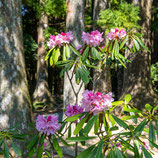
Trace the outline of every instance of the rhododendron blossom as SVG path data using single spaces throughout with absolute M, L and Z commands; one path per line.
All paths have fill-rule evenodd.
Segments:
M 81 113 L 83 113 L 83 108 L 76 104 L 71 106 L 69 103 L 67 106 L 67 110 L 65 111 L 65 115 L 68 117 Z
M 118 28 L 114 28 L 116 29 L 111 29 L 110 33 L 107 33 L 107 38 L 110 40 L 121 39 L 126 36 L 126 32 L 123 28 L 120 32 Z
M 64 45 L 65 44 L 69 44 L 73 39 L 73 35 L 71 31 L 70 31 L 66 33 L 63 33 L 62 31 L 62 33 L 55 36 L 56 35 L 50 35 L 49 40 L 47 43 L 47 45 L 49 46 L 49 50 L 50 49 L 55 46 L 59 46 L 60 47 Z
M 42 115 L 38 115 L 36 122 L 36 128 L 41 134 L 43 133 L 47 135 L 47 136 L 51 134 L 55 134 L 59 129 L 61 126 L 62 125 L 58 124 L 58 116 L 56 115 L 51 115 L 46 118 Z
M 100 44 L 104 39 L 102 37 L 103 33 L 101 33 L 97 30 L 95 31 L 93 31 L 90 33 L 83 32 L 82 35 L 82 40 L 86 45 L 93 46 L 95 47 L 100 45 Z
M 112 93 L 107 93 L 109 94 L 104 95 L 101 93 L 100 92 L 94 93 L 91 91 L 86 90 L 83 94 L 82 93 L 83 98 L 81 102 L 82 106 L 86 112 L 91 111 L 89 112 L 93 112 L 94 116 L 95 115 L 100 112 L 104 110 L 107 110 L 112 107 L 112 101 L 114 101 L 114 99 L 112 97 Z

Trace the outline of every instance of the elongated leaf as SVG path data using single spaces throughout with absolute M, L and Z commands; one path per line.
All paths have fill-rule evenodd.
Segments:
M 71 137 L 71 125 L 70 123 L 68 130 L 68 137 Z
M 70 58 L 71 54 L 71 52 L 69 47 L 66 43 L 66 53 L 65 53 L 67 58 Z
M 50 54 L 53 50 L 55 47 L 52 47 L 48 52 L 45 58 L 45 61 L 48 60 Z
M 63 49 L 63 53 L 62 57 L 63 61 L 66 61 L 66 47 L 64 45 Z
M 13 142 L 12 141 L 12 146 L 15 152 L 18 156 L 21 156 L 22 155 L 21 151 L 17 145 Z
M 3 138 L 0 138 L 0 148 L 3 143 Z
M 110 131 L 115 131 L 119 129 L 117 126 L 114 126 L 110 128 Z
M 128 120 L 138 118 L 140 116 L 135 115 L 133 116 L 125 116 L 120 119 L 122 120 Z
M 137 109 L 130 109 L 126 107 L 125 108 L 124 106 L 123 111 L 130 112 L 134 112 L 141 113 L 143 112 Z
M 127 68 L 125 64 L 124 64 L 122 60 L 118 57 L 117 58 L 122 65 L 123 67 L 124 65 L 124 68 L 128 69 Z
M 82 80 L 85 84 L 88 84 L 89 82 L 88 74 L 81 68 L 77 68 L 79 69 L 79 73 Z
M 148 111 L 149 113 L 151 111 L 153 107 L 149 104 L 146 104 L 145 107 Z
M 128 36 L 126 36 L 126 37 L 123 41 L 120 46 L 120 49 L 122 49 L 128 40 Z
M 158 120 L 156 120 L 156 127 L 157 139 L 158 137 Z
M 70 45 L 71 50 L 78 56 L 82 56 L 81 55 L 76 49 L 71 46 Z
M 94 149 L 95 145 L 93 145 L 91 146 L 82 152 L 76 157 L 78 158 L 89 158 L 90 155 L 92 150 Z
M 127 146 L 125 147 L 132 151 L 134 151 L 134 150 L 133 146 L 126 141 L 120 137 L 119 137 L 121 140 L 121 144 L 124 144 L 124 146 Z
M 131 100 L 132 98 L 130 94 L 127 94 L 124 99 L 126 104 L 128 104 Z
M 152 121 L 150 121 L 149 126 L 149 140 L 154 143 L 156 142 L 155 134 L 154 127 L 152 123 Z M 154 147 L 153 146 L 149 141 L 150 147 Z
M 81 136 L 79 137 L 71 137 L 66 139 L 67 141 L 78 142 L 85 141 L 96 138 L 97 137 L 87 137 Z
M 92 47 L 91 50 L 92 57 L 95 59 L 101 60 L 101 57 L 98 51 L 95 47 Z
M 64 122 L 58 131 L 58 133 L 61 133 L 67 123 L 65 122 Z
M 55 52 L 54 50 L 54 54 L 53 59 L 55 65 L 56 63 L 57 62 L 60 55 L 60 52 L 59 47 Z
M 139 51 L 140 47 L 138 43 L 135 39 L 133 39 L 134 43 L 134 45 L 137 51 Z
M 115 57 L 117 57 L 119 53 L 119 45 L 117 41 L 115 41 L 114 47 L 113 50 L 114 48 L 114 53 Z
M 56 135 L 51 136 L 53 137 L 53 146 L 54 148 L 58 154 L 60 158 L 62 158 L 63 154 L 61 149 L 55 136 Z
M 86 59 L 87 59 L 89 50 L 89 46 L 87 46 L 83 53 L 81 58 L 83 63 L 85 63 Z
M 83 128 L 82 128 L 79 133 L 79 136 L 84 136 L 83 132 Z M 84 146 L 85 146 L 85 141 L 81 141 L 80 143 Z
M 4 158 L 9 158 L 9 149 L 7 143 L 7 141 L 5 141 L 4 144 Z
M 41 135 L 38 148 L 37 151 L 37 155 L 36 156 L 37 158 L 41 158 L 42 157 L 43 149 L 44 137 L 46 136 L 42 135 Z
M 120 105 L 124 104 L 124 101 L 116 101 L 112 102 L 112 105 Z
M 58 137 L 62 143 L 66 146 L 70 146 L 62 137 L 58 136 Z
M 100 142 L 99 142 L 97 151 L 96 158 L 101 158 L 103 146 L 103 142 L 102 138 Z
M 97 151 L 97 147 L 95 147 L 91 152 L 91 153 L 89 157 L 90 158 L 94 158 L 96 155 Z
M 142 146 L 142 148 L 145 158 L 152 158 L 151 154 L 143 147 L 145 146 Z
M 117 158 L 124 158 L 122 154 L 118 148 L 116 147 L 115 147 Z
M 141 134 L 146 124 L 146 119 L 144 119 L 135 129 L 134 131 L 135 135 L 138 131 L 140 136 L 140 134 Z
M 140 156 L 139 157 L 139 152 L 136 144 L 134 142 L 134 158 L 139 158 Z
M 129 128 L 128 127 L 128 126 L 125 122 L 113 115 L 112 116 L 117 123 L 122 127 L 125 129 Z
M 94 116 L 94 114 L 88 122 L 83 131 L 84 134 L 88 135 L 88 134 L 93 126 L 95 122 L 98 117 L 98 115 Z
M 79 133 L 87 119 L 89 115 L 88 113 L 77 125 L 74 131 L 74 135 L 77 135 Z
M 115 152 L 112 150 L 111 149 L 108 153 L 106 158 L 116 158 Z
M 35 145 L 36 147 L 39 137 L 38 135 L 35 135 L 30 142 L 27 147 L 28 150 L 29 148 L 29 150 L 33 148 Z
M 53 64 L 53 54 L 50 58 L 50 66 L 54 65 Z
M 94 132 L 95 134 L 98 133 L 99 125 L 99 118 L 98 116 L 95 122 L 94 128 Z
M 79 113 L 81 114 L 77 114 L 73 116 L 69 117 L 64 121 L 68 122 L 73 122 L 77 120 L 83 116 L 84 115 L 86 114 L 84 113 Z

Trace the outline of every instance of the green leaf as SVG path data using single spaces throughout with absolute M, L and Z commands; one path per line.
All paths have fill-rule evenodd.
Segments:
M 62 125 L 58 131 L 58 133 L 61 133 L 67 123 L 65 122 L 64 121 Z
M 37 155 L 36 156 L 37 158 L 41 158 L 42 157 L 43 149 L 43 145 L 45 136 L 42 134 L 40 138 L 39 145 L 37 151 Z
M 116 147 L 115 147 L 117 158 L 124 158 L 122 154 L 118 148 Z
M 145 146 L 142 146 L 142 148 L 145 158 L 152 158 L 151 154 L 143 147 Z
M 50 66 L 54 65 L 53 64 L 53 55 L 51 55 L 50 60 Z
M 134 43 L 134 45 L 137 51 L 139 51 L 140 47 L 138 43 L 135 39 L 133 39 Z
M 69 47 L 66 43 L 66 57 L 69 58 L 70 58 L 71 54 L 71 52 Z
M 90 75 L 86 73 L 82 68 L 78 68 L 80 76 L 82 80 L 86 85 L 87 83 L 88 85 L 89 81 L 88 75 Z
M 134 142 L 134 158 L 139 158 L 139 152 L 136 144 Z
M 67 47 L 63 46 L 63 53 L 62 57 L 63 61 L 66 61 L 66 48 Z
M 77 114 L 69 117 L 64 121 L 69 122 L 73 122 L 77 120 L 82 117 L 82 116 L 86 114 L 87 113 L 79 113 L 81 114 Z
M 62 143 L 66 146 L 70 146 L 62 137 L 58 136 L 58 137 Z
M 21 156 L 22 155 L 21 151 L 17 145 L 13 142 L 12 141 L 12 146 L 15 152 L 18 156 Z
M 91 152 L 89 158 L 94 158 L 97 152 L 97 147 L 95 147 Z
M 96 158 L 101 158 L 103 146 L 103 141 L 102 138 L 98 145 L 97 151 Z
M 156 120 L 155 124 L 156 122 L 156 127 L 157 139 L 158 137 L 158 120 Z
M 80 153 L 77 157 L 78 158 L 89 158 L 90 155 L 92 150 L 94 149 L 95 145 L 93 145 L 91 146 L 85 150 Z
M 54 51 L 53 55 L 54 53 L 53 59 L 55 65 L 56 63 L 57 62 L 60 55 L 60 51 L 58 47 L 56 51 Z
M 114 56 L 117 57 L 119 53 L 119 45 L 117 41 L 115 41 L 114 48 L 113 47 L 114 51 Z
M 149 126 L 149 140 L 154 143 L 156 142 L 155 134 L 154 127 L 152 123 L 152 121 L 150 121 Z M 149 141 L 150 147 L 154 147 L 153 146 Z
M 98 116 L 95 122 L 94 128 L 94 132 L 95 134 L 98 133 L 99 125 L 99 118 Z
M 124 99 L 126 104 L 128 104 L 131 100 L 132 98 L 130 94 L 127 94 Z
M 113 115 L 112 116 L 117 123 L 122 127 L 125 129 L 129 128 L 128 127 L 128 126 L 125 122 Z
M 120 119 L 122 120 L 128 120 L 138 118 L 140 116 L 135 115 L 133 116 L 125 116 Z
M 3 138 L 0 138 L 0 148 L 3 143 Z
M 78 56 L 82 56 L 81 55 L 76 49 L 71 46 L 70 47 L 74 53 Z
M 62 158 L 63 154 L 61 149 L 55 136 L 56 135 L 52 135 L 53 139 L 52 142 L 53 140 L 53 146 L 56 151 L 58 154 L 60 158 Z
M 128 36 L 126 36 L 126 37 L 123 41 L 120 46 L 120 49 L 122 49 L 128 40 Z
M 110 128 L 110 131 L 114 131 L 120 129 L 116 126 L 114 126 Z
M 110 121 L 113 127 L 115 125 L 115 121 L 111 115 L 110 112 L 108 116 Z
M 146 104 L 145 107 L 148 111 L 149 113 L 151 111 L 153 107 L 149 104 Z
M 39 137 L 38 135 L 35 135 L 30 142 L 27 147 L 27 149 L 31 150 L 29 149 L 31 149 L 36 145 L 37 145 Z
M 127 68 L 126 66 L 121 59 L 120 59 L 118 55 L 117 58 L 122 65 L 123 67 L 124 65 L 124 68 L 128 69 Z
M 87 119 L 89 115 L 90 114 L 86 114 L 86 115 L 77 125 L 73 133 L 75 134 L 73 135 L 77 135 L 79 133 Z
M 124 104 L 124 101 L 116 101 L 112 102 L 112 105 L 120 105 Z
M 91 50 L 92 57 L 95 59 L 101 60 L 101 57 L 98 51 L 95 47 L 92 47 Z
M 50 54 L 53 50 L 55 47 L 52 47 L 48 52 L 45 58 L 45 61 L 48 60 Z
M 4 158 L 9 158 L 9 149 L 7 143 L 7 141 L 4 141 Z
M 81 58 L 83 63 L 85 63 L 86 59 L 87 59 L 89 50 L 89 46 L 87 46 L 83 53 Z
M 140 136 L 146 124 L 146 119 L 144 119 L 135 129 L 133 133 L 136 134 L 138 131 Z
M 137 109 L 130 109 L 126 107 L 125 108 L 124 106 L 123 111 L 130 112 L 134 112 L 141 113 L 143 112 Z
M 111 149 L 108 153 L 106 158 L 116 158 L 115 152 L 112 150 Z
M 135 151 L 132 149 L 134 149 L 132 145 L 130 145 L 127 141 L 123 140 L 120 136 L 119 138 L 121 139 L 121 144 L 124 144 L 124 146 L 127 146 L 125 147 L 132 151 Z
M 83 132 L 85 135 L 89 135 L 88 134 L 93 126 L 95 122 L 98 117 L 98 115 L 93 116 L 95 115 L 92 115 L 92 116 L 89 121 L 88 121 L 86 126 L 84 128 Z
M 79 136 L 84 136 L 83 133 L 83 128 L 82 128 L 79 133 Z M 80 143 L 84 146 L 85 146 L 85 141 L 81 141 Z
M 66 138 L 67 141 L 78 142 L 85 141 L 96 138 L 97 137 L 87 137 L 81 136 L 79 137 L 74 137 Z

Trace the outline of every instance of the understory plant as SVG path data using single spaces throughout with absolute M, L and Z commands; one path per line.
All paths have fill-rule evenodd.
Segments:
M 72 79 L 75 75 L 76 82 L 80 87 L 84 84 L 88 84 L 91 79 L 90 72 L 91 68 L 100 69 L 107 63 L 107 60 L 119 62 L 121 64 L 126 68 L 125 62 L 128 60 L 124 56 L 127 49 L 132 53 L 139 53 L 140 48 L 149 51 L 145 46 L 140 37 L 140 35 L 133 30 L 128 31 L 124 29 L 120 30 L 116 28 L 110 31 L 107 35 L 109 41 L 107 44 L 100 46 L 102 41 L 104 40 L 102 36 L 103 34 L 96 30 L 89 33 L 83 32 L 82 37 L 83 46 L 75 47 L 72 43 L 73 39 L 73 35 L 71 31 L 56 35 L 51 35 L 47 44 L 50 50 L 46 56 L 45 60 L 49 60 L 51 66 L 63 67 L 61 74 L 62 75 L 66 72 L 76 98 L 76 104 L 72 105 L 68 104 L 65 110 L 66 119 L 60 122 L 60 128 L 52 133 L 51 130 L 56 129 L 56 121 L 52 122 L 50 118 L 54 115 L 45 117 L 45 121 L 40 127 L 40 131 L 37 124 L 40 123 L 39 118 L 44 116 L 38 116 L 36 124 L 36 128 L 40 133 L 40 139 L 35 140 L 42 146 L 44 138 L 49 139 L 52 146 L 57 152 L 60 158 L 62 155 L 62 151 L 58 143 L 59 140 L 67 146 L 73 145 L 68 142 L 76 142 L 76 152 L 77 150 L 77 142 L 84 146 L 88 140 L 95 139 L 95 142 L 85 150 L 78 154 L 76 153 L 76 157 L 81 158 L 85 157 L 88 158 L 93 157 L 100 158 L 105 156 L 108 158 L 119 158 L 128 157 L 129 151 L 133 153 L 133 157 L 140 158 L 144 156 L 147 158 L 151 158 L 153 153 L 152 153 L 151 149 L 158 146 L 156 143 L 156 133 L 158 137 L 158 123 L 156 113 L 158 106 L 152 106 L 148 104 L 145 105 L 145 111 L 139 110 L 132 105 L 131 100 L 131 95 L 127 94 L 122 101 L 114 101 L 111 92 L 107 94 L 103 94 L 94 90 L 85 90 L 81 103 L 78 105 L 78 92 L 76 92 L 72 83 Z M 120 117 L 115 115 L 115 109 L 119 108 Z M 47 124 L 51 125 L 50 132 L 47 132 Z M 37 153 L 41 150 L 42 154 L 42 147 L 39 145 L 37 149 Z M 76 123 L 76 128 L 72 132 L 72 125 Z M 68 71 L 72 69 L 73 74 L 69 75 Z M 133 45 L 128 46 L 128 43 L 133 43 Z M 52 143 L 54 136 L 56 141 Z

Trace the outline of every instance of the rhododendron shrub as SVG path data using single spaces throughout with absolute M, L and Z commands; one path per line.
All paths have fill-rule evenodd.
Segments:
M 156 139 L 155 135 L 156 131 L 153 127 L 153 121 L 158 130 L 158 119 L 155 113 L 158 107 L 158 106 L 154 107 L 150 106 L 149 104 L 145 105 L 146 111 L 141 111 L 137 109 L 130 103 L 131 97 L 129 94 L 125 96 L 124 100 L 120 101 L 114 101 L 113 97 L 111 92 L 106 94 L 98 92 L 94 90 L 86 90 L 82 95 L 82 99 L 80 103 L 77 102 L 77 96 L 78 92 L 73 91 L 76 97 L 76 101 L 75 105 L 67 104 L 65 111 L 66 118 L 59 125 L 57 116 L 53 115 L 47 116 L 49 117 L 38 116 L 36 122 L 36 127 L 40 134 L 31 141 L 36 142 L 31 144 L 35 144 L 40 143 L 38 149 L 33 149 L 40 155 L 43 148 L 44 139 L 48 139 L 52 148 L 54 148 L 58 153 L 59 157 L 62 157 L 62 153 L 57 138 L 63 143 L 68 146 L 70 142 L 76 142 L 76 152 L 77 150 L 77 142 L 81 142 L 82 145 L 85 145 L 86 141 L 91 139 L 98 138 L 94 143 L 82 152 L 77 155 L 77 152 L 75 153 L 77 158 L 83 158 L 96 157 L 101 158 L 106 155 L 107 158 L 118 157 L 128 157 L 128 151 L 130 150 L 133 154 L 137 158 L 147 155 L 152 158 L 149 146 L 158 148 L 156 144 Z M 131 52 L 139 52 L 139 50 L 144 49 L 148 50 L 140 38 L 139 34 L 133 30 L 129 31 L 124 29 L 114 28 L 107 35 L 108 42 L 106 44 L 103 35 L 104 34 L 97 30 L 89 33 L 83 32 L 82 35 L 82 45 L 75 47 L 72 42 L 73 38 L 73 35 L 71 31 L 65 33 L 61 33 L 57 35 L 51 35 L 47 44 L 50 50 L 48 52 L 44 60 L 50 60 L 50 65 L 54 66 L 63 67 L 60 75 L 62 75 L 69 70 L 72 69 L 72 76 L 68 77 L 71 86 L 75 89 L 71 81 L 71 79 L 75 77 L 77 85 L 81 82 L 88 84 L 90 80 L 94 83 L 90 74 L 91 69 L 101 69 L 105 63 L 106 64 L 109 59 L 119 62 L 125 67 L 125 63 L 127 60 L 124 55 L 125 50 L 127 49 Z M 119 114 L 121 117 L 115 116 L 114 112 L 118 105 L 120 110 Z M 74 130 L 70 129 L 72 124 L 76 125 Z M 144 132 L 148 132 L 148 138 L 144 136 Z M 138 124 L 137 118 L 141 119 L 143 120 Z M 149 124 L 149 130 L 145 126 Z M 128 43 L 132 43 L 129 47 Z M 31 149 L 32 145 L 28 147 Z M 148 144 L 146 143 L 148 139 Z M 91 136 L 93 132 L 93 136 Z

